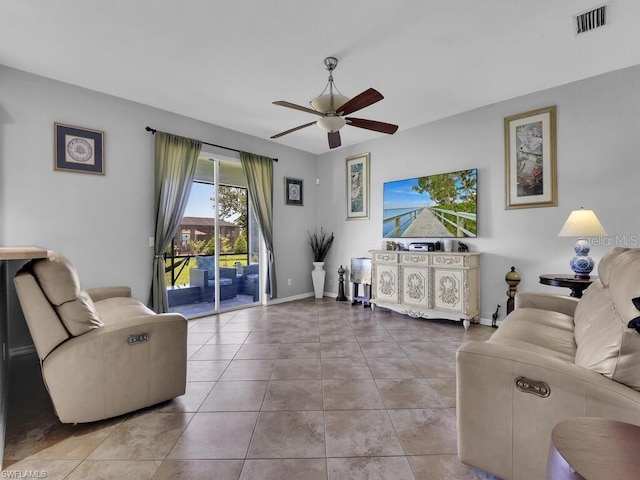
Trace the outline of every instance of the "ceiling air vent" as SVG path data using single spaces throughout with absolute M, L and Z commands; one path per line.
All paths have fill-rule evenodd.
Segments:
M 607 5 L 603 5 L 591 10 L 574 16 L 575 34 L 581 34 L 595 29 L 605 25 L 607 20 Z

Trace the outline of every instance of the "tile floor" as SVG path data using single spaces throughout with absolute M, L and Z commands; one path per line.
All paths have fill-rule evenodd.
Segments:
M 371 310 L 326 298 L 253 308 L 189 321 L 188 393 L 172 401 L 111 420 L 73 426 L 58 423 L 42 384 L 37 359 L 29 355 L 12 360 L 12 378 L 2 478 L 28 473 L 45 475 L 47 479 L 186 479 L 247 480 L 470 479 L 495 479 L 490 475 L 461 464 L 456 457 L 455 388 L 455 350 L 466 340 L 484 340 L 494 332 L 492 328 L 473 324 L 466 333 L 459 322 L 416 320 L 384 310 Z

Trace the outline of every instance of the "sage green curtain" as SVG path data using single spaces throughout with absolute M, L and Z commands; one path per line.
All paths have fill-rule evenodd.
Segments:
M 267 279 L 265 293 L 271 298 L 277 298 L 277 287 L 273 243 L 273 159 L 245 152 L 240 152 L 241 163 L 246 177 L 252 205 L 262 232 L 268 254 Z
M 168 311 L 168 301 L 166 288 L 164 255 L 178 228 L 187 204 L 195 173 L 197 160 L 201 150 L 202 142 L 162 132 L 155 132 L 155 198 L 156 218 L 153 269 L 150 304 L 152 309 L 158 313 L 164 313 Z

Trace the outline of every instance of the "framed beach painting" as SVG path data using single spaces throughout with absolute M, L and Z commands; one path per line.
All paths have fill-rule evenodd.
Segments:
M 557 206 L 556 142 L 556 107 L 552 106 L 511 116 L 504 118 L 505 154 L 506 209 L 510 209 Z
M 346 158 L 346 203 L 347 209 L 346 216 L 347 220 L 360 219 L 369 219 L 369 199 L 370 195 L 369 188 L 369 175 L 370 153 L 363 153 L 363 154 L 352 156 Z
M 103 139 L 104 133 L 100 131 L 56 123 L 54 125 L 54 169 L 64 171 L 104 175 L 104 152 Z

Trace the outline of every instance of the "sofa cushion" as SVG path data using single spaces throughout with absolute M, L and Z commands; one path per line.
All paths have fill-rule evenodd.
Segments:
M 575 364 L 593 370 L 630 387 L 640 391 L 640 334 L 628 326 L 628 322 L 640 314 L 633 304 L 632 299 L 640 295 L 640 249 L 628 249 L 616 248 L 604 256 L 600 262 L 598 272 L 601 279 L 595 281 L 586 291 L 576 308 L 574 333 L 577 346 Z
M 66 329 L 72 336 L 78 336 L 103 325 L 99 315 L 91 298 L 80 286 L 78 275 L 76 270 L 66 257 L 56 252 L 51 252 L 47 258 L 34 261 L 32 268 L 34 276 L 48 300 L 54 307 Z

